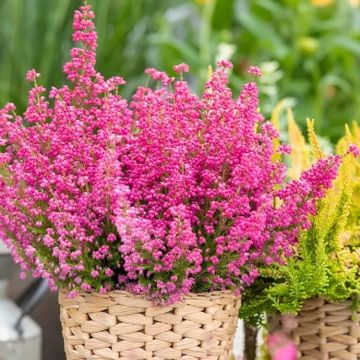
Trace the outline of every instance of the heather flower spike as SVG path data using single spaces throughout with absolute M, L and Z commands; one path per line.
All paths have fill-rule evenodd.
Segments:
M 358 147 L 354 144 L 350 144 L 348 151 L 348 153 L 353 155 L 356 158 L 360 156 L 360 152 Z
M 250 68 L 248 70 L 248 74 L 253 76 L 256 77 L 260 77 L 262 73 L 260 68 L 255 66 L 250 66 Z
M 155 88 L 140 86 L 129 103 L 118 95 L 117 87 L 126 83 L 121 77 L 115 77 L 107 80 L 95 70 L 97 37 L 93 21 L 94 15 L 89 5 L 83 5 L 74 15 L 73 40 L 80 45 L 71 50 L 71 60 L 63 67 L 70 84 L 50 90 L 48 102 L 45 89 L 37 84 L 29 93 L 29 103 L 23 117 L 13 114 L 13 105 L 7 105 L 0 112 L 0 236 L 5 240 L 22 272 L 47 279 L 52 288 L 63 287 L 74 297 L 78 291 L 105 291 L 121 288 L 144 294 L 158 302 L 171 302 L 191 291 L 210 291 L 220 289 L 232 289 L 238 292 L 251 284 L 258 275 L 258 266 L 264 263 L 280 262 L 290 256 L 300 228 L 309 226 L 309 215 L 315 213 L 317 200 L 323 196 L 335 177 L 341 158 L 337 156 L 324 157 L 297 180 L 285 183 L 285 164 L 272 161 L 275 150 L 273 140 L 278 138 L 278 132 L 258 112 L 258 88 L 255 82 L 245 84 L 239 96 L 235 98 L 228 86 L 228 71 L 233 65 L 227 61 L 220 61 L 207 82 L 201 98 L 192 93 L 186 82 L 177 80 L 154 68 L 145 72 L 160 85 Z M 188 71 L 186 63 L 174 66 L 174 71 L 180 74 Z M 26 77 L 33 80 L 39 75 L 32 69 Z M 284 144 L 279 150 L 285 154 L 290 151 Z M 250 73 L 260 75 L 255 67 Z
M 26 76 L 26 80 L 32 82 L 36 80 L 36 79 L 41 75 L 34 70 L 36 69 L 32 69 L 28 71 Z

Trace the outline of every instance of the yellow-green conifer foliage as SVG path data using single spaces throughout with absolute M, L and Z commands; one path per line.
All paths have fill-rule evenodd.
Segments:
M 310 229 L 302 232 L 295 250 L 296 255 L 283 266 L 273 266 L 262 268 L 262 275 L 253 286 L 243 294 L 243 304 L 240 316 L 250 323 L 258 323 L 262 321 L 262 314 L 266 312 L 297 313 L 301 308 L 304 300 L 320 296 L 325 297 L 331 301 L 339 301 L 347 299 L 357 299 L 360 295 L 360 160 L 346 154 L 348 148 L 351 143 L 360 146 L 360 126 L 354 122 L 351 129 L 346 125 L 345 134 L 336 145 L 336 154 L 343 155 L 343 161 L 340 167 L 338 177 L 324 199 L 319 202 L 317 214 L 312 218 L 312 225 Z M 314 130 L 314 120 L 307 120 L 309 146 L 306 142 L 293 117 L 291 110 L 287 113 L 289 141 L 292 145 L 293 149 L 290 156 L 291 166 L 288 174 L 290 178 L 298 178 L 301 171 L 309 167 L 312 161 L 322 157 L 323 153 Z
M 292 179 L 298 179 L 300 176 L 303 170 L 307 170 L 311 165 L 310 153 L 309 148 L 303 135 L 294 118 L 292 110 L 289 108 L 287 111 L 287 121 L 288 131 L 289 143 L 292 147 L 291 158 L 291 166 L 288 171 L 288 176 Z

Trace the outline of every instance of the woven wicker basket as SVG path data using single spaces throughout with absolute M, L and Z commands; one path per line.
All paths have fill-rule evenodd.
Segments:
M 347 301 L 335 304 L 329 303 L 322 298 L 318 298 L 307 301 L 299 315 L 296 317 L 297 327 L 293 330 L 292 334 L 298 347 L 299 355 L 299 359 L 304 360 L 360 360 L 360 313 L 355 313 L 351 309 L 351 302 Z
M 149 359 L 168 360 L 172 359 L 193 360 L 199 359 L 216 360 L 226 360 L 230 359 L 233 341 L 237 323 L 240 300 L 230 292 L 216 292 L 205 294 L 191 294 L 184 297 L 182 301 L 166 307 L 157 307 L 140 296 L 135 296 L 123 291 L 113 291 L 105 295 L 93 294 L 82 294 L 70 301 L 62 291 L 59 295 L 60 313 L 67 360 L 98 359 L 117 359 L 122 360 Z

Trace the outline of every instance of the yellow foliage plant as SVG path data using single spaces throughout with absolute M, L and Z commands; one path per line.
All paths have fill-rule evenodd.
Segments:
M 264 267 L 261 271 L 261 275 L 254 285 L 243 293 L 243 303 L 240 315 L 244 320 L 253 325 L 261 323 L 264 319 L 263 313 L 297 313 L 301 308 L 305 300 L 315 297 L 324 297 L 331 301 L 339 301 L 347 299 L 353 299 L 356 306 L 360 293 L 360 161 L 352 156 L 344 156 L 336 181 L 323 200 L 318 203 L 317 213 L 312 219 L 312 226 L 300 235 L 299 242 L 295 249 L 295 256 L 287 261 L 283 266 L 275 265 Z M 291 110 L 287 113 L 289 141 L 293 147 L 290 157 L 291 166 L 288 174 L 290 178 L 297 178 L 302 171 L 310 166 L 312 162 L 324 155 L 314 130 L 314 120 L 307 120 L 308 145 L 305 140 L 293 117 Z M 350 144 L 355 144 L 360 148 L 360 127 L 355 121 L 351 127 L 345 126 L 345 135 L 341 138 L 336 146 L 336 153 L 342 155 L 346 153 Z

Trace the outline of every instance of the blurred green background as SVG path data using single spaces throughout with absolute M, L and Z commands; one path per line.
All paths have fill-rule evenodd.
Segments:
M 137 85 L 144 82 L 143 70 L 147 67 L 156 67 L 170 71 L 173 65 L 182 62 L 189 63 L 192 72 L 188 78 L 195 92 L 201 92 L 201 87 L 208 75 L 208 64 L 214 64 L 218 58 L 230 58 L 234 64 L 231 85 L 237 93 L 246 78 L 245 73 L 250 64 L 262 66 L 264 73 L 261 81 L 262 95 L 262 110 L 268 117 L 277 102 L 284 98 L 295 107 L 296 118 L 303 124 L 307 116 L 316 118 L 318 133 L 334 141 L 341 135 L 344 123 L 360 117 L 360 0 L 146 0 L 89 0 L 96 12 L 96 22 L 99 35 L 98 70 L 108 76 L 118 74 L 124 77 L 129 83 L 124 96 L 129 96 Z M 71 32 L 72 12 L 80 4 L 81 0 L 0 0 L 0 106 L 10 100 L 23 109 L 26 104 L 26 92 L 29 87 L 24 78 L 27 70 L 34 67 L 42 74 L 41 82 L 47 86 L 61 84 L 64 80 L 61 70 L 63 64 L 68 58 L 68 51 L 71 46 Z

